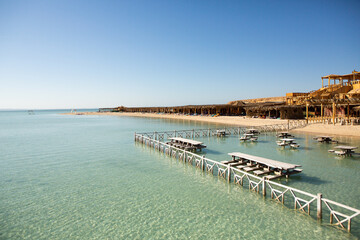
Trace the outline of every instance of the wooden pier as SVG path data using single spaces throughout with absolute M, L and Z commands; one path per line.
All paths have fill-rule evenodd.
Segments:
M 293 137 L 290 133 L 286 132 L 281 132 L 277 134 L 277 137 L 280 138 L 286 138 Z
M 252 133 L 245 133 L 241 138 L 240 136 L 239 140 L 244 142 L 249 141 L 250 141 L 254 142 L 258 140 L 258 139 L 257 135 L 256 135 Z
M 225 129 L 219 129 L 218 131 L 217 129 L 216 135 L 219 137 L 226 137 L 224 136 L 229 135 L 227 134 Z
M 135 133 L 135 142 L 149 147 L 150 149 L 155 150 L 170 157 L 199 168 L 200 170 L 224 179 L 228 182 L 232 182 L 241 186 L 246 187 L 250 190 L 263 195 L 264 199 L 270 197 L 274 201 L 318 219 L 322 223 L 324 213 L 329 214 L 329 221 L 330 225 L 344 229 L 351 232 L 351 221 L 360 214 L 360 210 L 356 209 L 334 201 L 327 199 L 320 193 L 316 195 L 294 188 L 273 181 L 261 176 L 260 172 L 254 172 L 259 170 L 252 169 L 253 174 L 236 167 L 242 160 L 236 161 L 232 160 L 226 163 L 219 162 L 180 148 L 165 143 L 160 141 L 160 137 L 168 136 L 173 137 L 177 135 L 182 135 L 191 133 L 193 137 L 200 137 L 201 133 L 206 133 L 206 136 L 216 136 L 217 129 L 207 130 L 189 130 L 155 133 L 156 132 L 144 133 Z M 238 134 L 246 132 L 246 129 L 238 129 L 234 131 Z M 316 208 L 316 214 L 310 210 Z M 230 134 L 233 129 L 226 129 Z M 265 161 L 271 167 L 271 162 Z M 270 168 L 269 171 L 273 170 Z
M 200 150 L 200 151 L 204 148 L 206 148 L 206 146 L 201 142 L 189 139 L 182 138 L 178 137 L 172 137 L 174 138 L 169 138 L 170 140 L 170 142 L 165 143 L 188 151 L 195 151 Z
M 337 146 L 333 148 L 337 149 L 339 150 L 330 150 L 328 151 L 337 154 L 335 155 L 342 156 L 351 156 L 355 155 L 358 156 L 358 154 L 353 151 L 356 149 L 357 149 L 357 147 L 349 146 Z
M 240 165 L 241 163 L 240 167 L 235 168 L 241 169 L 247 172 L 252 172 L 256 175 L 264 175 L 266 174 L 265 178 L 269 180 L 277 178 L 284 177 L 288 178 L 289 176 L 294 174 L 301 173 L 302 169 L 297 168 L 302 166 L 299 165 L 286 163 L 282 162 L 261 157 L 251 155 L 238 152 L 228 153 L 232 157 L 232 161 L 236 164 L 237 161 Z M 242 167 L 244 166 L 252 166 L 250 167 Z M 234 163 L 232 166 L 234 167 Z
M 295 139 L 289 138 L 284 138 L 282 139 L 281 139 L 277 141 L 276 142 L 278 146 L 284 147 L 289 146 L 291 148 L 298 148 L 300 147 L 299 144 L 298 145 L 295 141 L 294 143 Z
M 327 136 L 316 136 L 318 137 L 314 137 L 313 139 L 319 142 L 324 143 L 324 142 L 327 143 L 338 143 L 338 141 L 334 140 L 333 141 L 333 137 Z

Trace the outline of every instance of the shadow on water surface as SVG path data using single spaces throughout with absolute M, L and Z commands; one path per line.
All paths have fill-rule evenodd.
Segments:
M 253 148 L 253 147 L 257 146 L 257 142 L 241 142 L 240 141 L 239 146 L 245 146 L 249 148 Z
M 219 151 L 209 149 L 205 149 L 207 150 L 204 150 L 198 153 L 201 154 L 201 153 L 204 154 L 211 154 L 218 155 L 222 155 L 223 153 Z
M 315 149 L 312 147 L 300 147 L 299 149 L 305 150 L 309 151 Z
M 295 176 L 297 177 L 293 176 L 291 177 L 295 180 L 297 178 L 301 179 L 302 182 L 304 182 L 314 185 L 318 185 L 330 183 L 331 181 L 320 179 L 319 177 L 309 176 L 303 173 L 300 174 L 302 175 Z
M 277 182 L 282 184 L 287 185 L 292 182 L 294 183 L 298 181 L 305 182 L 314 185 L 319 185 L 323 184 L 330 183 L 330 181 L 319 179 L 321 178 L 306 175 L 302 172 L 301 174 L 291 175 L 289 179 L 284 178 L 286 177 L 277 179 L 277 180 Z M 272 180 L 275 181 L 276 181 L 276 180 Z

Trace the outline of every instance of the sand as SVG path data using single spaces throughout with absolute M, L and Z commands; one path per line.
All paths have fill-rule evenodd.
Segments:
M 234 126 L 258 126 L 278 124 L 285 124 L 289 120 L 269 119 L 250 118 L 238 116 L 220 116 L 216 117 L 206 116 L 194 116 L 171 114 L 142 113 L 131 113 L 109 112 L 82 112 L 80 113 L 66 113 L 64 114 L 81 115 L 103 115 L 118 116 L 139 117 L 158 118 L 169 119 L 184 120 L 195 121 L 199 121 L 217 124 L 224 124 Z M 291 131 L 298 132 L 303 132 L 314 133 L 324 135 L 336 135 L 360 137 L 360 125 L 336 125 L 316 123 L 317 124 L 311 124 L 303 128 L 299 128 Z
M 132 113 L 110 112 L 106 112 L 102 113 L 96 112 L 82 112 L 78 113 L 67 113 L 65 114 L 88 115 L 105 115 L 118 116 L 141 117 L 155 118 L 172 119 L 181 120 L 198 121 L 207 122 L 217 124 L 223 124 L 235 126 L 258 126 L 278 124 L 283 124 L 287 123 L 287 120 L 271 119 L 267 119 L 249 118 L 237 116 L 217 116 L 219 117 L 203 116 L 198 115 L 196 116 L 183 115 L 171 114 L 167 114 L 145 113 Z
M 359 137 L 360 139 L 360 125 L 353 125 L 355 126 L 349 125 L 342 125 L 344 126 L 339 125 L 325 124 L 318 123 L 316 124 L 312 124 L 307 126 L 303 128 L 292 130 L 294 132 L 302 132 L 315 133 L 323 135 L 333 135 L 350 136 Z

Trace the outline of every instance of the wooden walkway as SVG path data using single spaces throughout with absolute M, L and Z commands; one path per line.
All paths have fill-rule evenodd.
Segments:
M 188 150 L 193 151 L 200 150 L 203 148 L 207 148 L 206 147 L 202 142 L 189 139 L 182 138 L 178 137 L 173 137 L 175 138 L 170 138 L 168 139 L 172 141 L 165 143 L 185 150 Z
M 240 168 L 248 172 L 253 171 L 255 175 L 264 175 L 266 174 L 265 178 L 269 180 L 285 176 L 287 178 L 291 175 L 299 173 L 303 170 L 297 168 L 301 165 L 286 163 L 282 162 L 265 158 L 251 155 L 238 152 L 234 152 L 232 153 L 227 153 L 232 157 L 232 161 L 236 164 L 236 160 L 237 161 L 254 167 L 248 168 Z M 275 173 L 274 175 L 271 173 Z
M 265 198 L 269 197 L 268 192 L 270 192 L 270 196 L 273 201 L 281 203 L 288 207 L 299 211 L 316 218 L 321 222 L 323 219 L 323 213 L 329 216 L 329 224 L 351 232 L 351 221 L 360 214 L 360 210 L 342 204 L 323 197 L 320 192 L 316 195 L 294 188 L 287 186 L 239 169 L 233 164 L 226 164 L 206 158 L 195 153 L 169 145 L 154 138 L 160 136 L 153 133 L 143 133 L 141 134 L 135 133 L 135 142 L 147 146 L 152 150 L 158 151 L 161 153 L 189 164 L 198 168 L 205 172 L 218 176 L 225 179 L 229 182 L 233 182 L 242 186 L 247 186 L 252 191 L 262 194 Z M 186 130 L 181 133 L 189 131 L 194 133 L 196 130 Z M 309 211 L 315 207 L 316 213 Z M 161 133 L 166 135 L 166 132 Z

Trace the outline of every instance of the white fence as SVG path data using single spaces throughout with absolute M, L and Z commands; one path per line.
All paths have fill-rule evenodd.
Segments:
M 291 120 L 284 124 L 266 125 L 262 126 L 244 127 L 226 127 L 219 129 L 200 129 L 182 130 L 166 131 L 160 132 L 156 132 L 136 133 L 139 135 L 143 135 L 150 138 L 157 140 L 162 140 L 173 137 L 177 137 L 192 138 L 210 136 L 216 136 L 218 130 L 225 130 L 226 134 L 231 135 L 240 135 L 246 132 L 247 129 L 256 129 L 260 132 L 284 131 L 293 129 L 306 126 L 307 125 L 306 120 Z
M 325 198 L 319 193 L 316 195 L 272 181 L 254 175 L 238 169 L 207 158 L 199 155 L 167 144 L 156 139 L 164 139 L 164 137 L 177 137 L 212 136 L 216 131 L 216 129 L 199 130 L 191 130 L 175 131 L 135 134 L 135 142 L 141 143 L 151 148 L 171 157 L 190 164 L 202 170 L 211 174 L 216 175 L 225 179 L 229 182 L 233 181 L 236 184 L 247 187 L 251 190 L 263 195 L 265 197 L 269 196 L 275 201 L 302 212 L 315 217 L 321 221 L 323 218 L 323 213 L 329 216 L 329 224 L 335 226 L 345 229 L 350 232 L 352 219 L 360 214 L 360 210 L 347 206 Z M 227 132 L 237 134 L 245 130 L 242 128 L 227 128 Z M 316 215 L 312 214 L 311 209 L 316 209 Z M 266 194 L 269 190 L 269 195 Z

